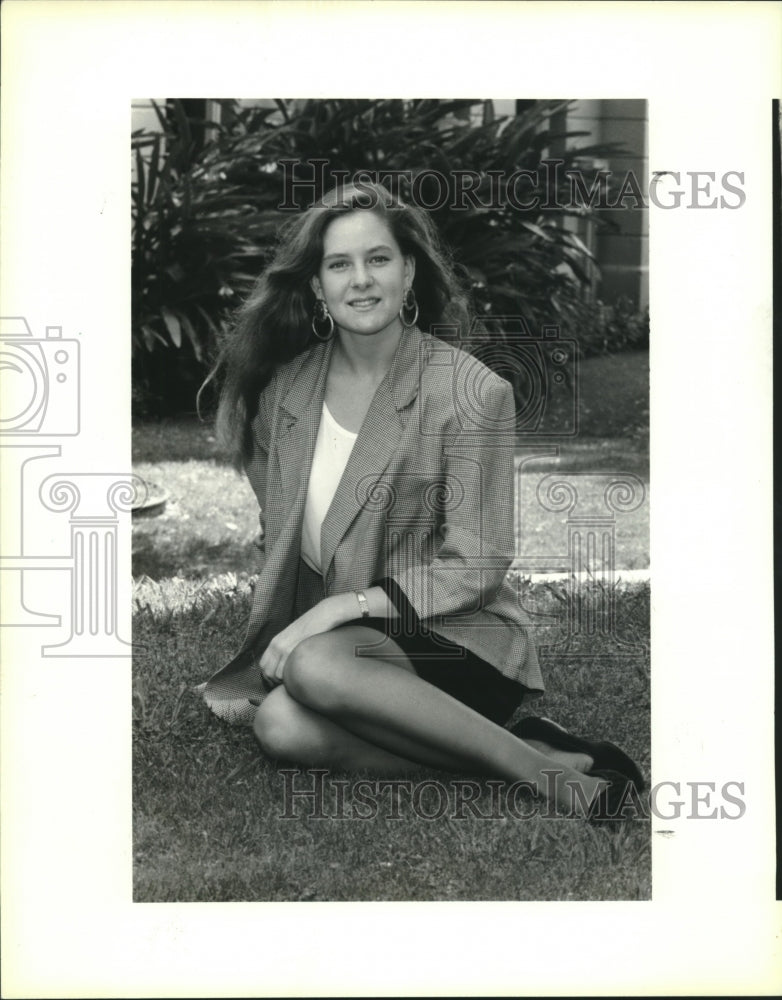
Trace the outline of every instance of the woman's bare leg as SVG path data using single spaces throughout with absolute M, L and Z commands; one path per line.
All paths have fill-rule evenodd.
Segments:
M 256 714 L 253 727 L 256 737 L 267 756 L 295 762 L 306 767 L 333 767 L 343 770 L 361 770 L 382 776 L 393 776 L 419 771 L 422 766 L 414 760 L 421 747 L 411 743 L 405 748 L 402 740 L 398 739 L 398 750 L 406 750 L 406 756 L 391 752 L 376 743 L 368 742 L 337 723 L 294 700 L 282 685 L 264 699 Z M 450 762 L 445 756 L 437 763 L 433 754 L 429 765 L 448 770 Z
M 341 770 L 364 770 L 376 775 L 385 776 L 399 775 L 420 770 L 421 764 L 414 761 L 425 749 L 414 742 L 403 748 L 401 738 L 397 737 L 399 750 L 405 749 L 405 756 L 389 751 L 356 735 L 337 723 L 295 701 L 280 685 L 264 700 L 254 719 L 254 732 L 264 752 L 270 757 L 294 761 L 306 767 L 335 767 Z M 543 753 L 554 763 L 566 765 L 585 772 L 592 760 L 586 755 L 559 751 L 539 741 L 528 740 L 528 744 Z M 453 761 L 445 755 L 438 761 L 432 751 L 428 764 L 448 771 Z
M 575 770 L 536 749 L 406 669 L 400 669 L 401 660 L 387 661 L 376 655 L 356 655 L 356 646 L 377 642 L 377 632 L 355 625 L 312 637 L 299 645 L 291 654 L 285 668 L 285 690 L 293 700 L 359 738 L 362 743 L 354 745 L 359 758 L 347 766 L 363 767 L 363 746 L 369 743 L 403 760 L 459 772 L 490 774 L 512 780 L 529 780 L 542 791 L 550 788 L 550 777 L 543 772 L 555 770 L 560 773 L 554 798 L 563 803 L 570 803 L 570 793 L 564 782 L 580 785 L 589 800 L 604 783 L 598 779 Z

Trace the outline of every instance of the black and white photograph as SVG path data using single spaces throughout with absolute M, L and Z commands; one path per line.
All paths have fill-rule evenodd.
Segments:
M 639 899 L 650 897 L 649 744 L 648 207 L 646 101 L 280 99 L 138 101 L 133 107 L 133 317 L 134 473 L 149 486 L 134 523 L 134 813 L 135 898 L 141 901 Z
M 782 940 L 776 846 L 772 383 L 780 247 L 782 18 L 778 5 L 758 3 L 360 2 L 6 0 L 2 5 L 0 357 L 2 776 L 3 997 L 566 995 L 779 995 Z

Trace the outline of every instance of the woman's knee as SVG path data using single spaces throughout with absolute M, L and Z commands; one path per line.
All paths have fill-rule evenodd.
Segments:
M 314 709 L 324 712 L 337 711 L 342 706 L 347 673 L 351 667 L 341 638 L 334 633 L 323 633 L 307 639 L 298 644 L 289 655 L 285 665 L 283 681 L 286 691 L 297 701 Z
M 299 726 L 296 718 L 298 707 L 282 687 L 277 687 L 264 698 L 256 713 L 253 723 L 254 734 L 264 754 L 273 758 L 295 760 L 297 748 L 299 744 L 298 734 Z

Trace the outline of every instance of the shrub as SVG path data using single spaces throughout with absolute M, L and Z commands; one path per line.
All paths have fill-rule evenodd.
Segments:
M 273 252 L 278 227 L 288 216 L 277 208 L 285 199 L 283 160 L 327 159 L 322 187 L 332 187 L 339 171 L 400 170 L 416 175 L 435 168 L 453 184 L 455 170 L 480 171 L 481 185 L 476 191 L 482 206 L 454 212 L 446 206 L 431 212 L 472 295 L 478 315 L 522 317 L 533 332 L 546 324 L 560 324 L 566 331 L 580 330 L 583 311 L 581 285 L 587 282 L 592 257 L 584 244 L 561 224 L 570 210 L 492 206 L 490 170 L 505 177 L 518 168 L 537 172 L 539 202 L 554 201 L 550 185 L 567 181 L 561 173 L 556 181 L 538 167 L 552 143 L 580 133 L 554 134 L 550 122 L 569 103 L 538 101 L 517 116 L 496 117 L 487 101 L 479 122 L 464 119 L 465 111 L 481 110 L 481 102 L 470 100 L 337 100 L 277 101 L 274 107 L 240 107 L 235 100 L 221 101 L 221 122 L 198 123 L 210 136 L 200 149 L 180 101 L 171 101 L 165 111 L 158 109 L 159 131 L 134 133 L 132 140 L 137 174 L 133 186 L 133 369 L 135 412 L 169 412 L 192 409 L 195 392 L 230 324 L 232 312 Z M 563 170 L 587 156 L 604 156 L 619 151 L 603 144 L 564 154 Z M 297 176 L 312 179 L 312 166 L 304 165 Z M 400 193 L 409 198 L 409 183 L 401 182 Z M 303 195 L 302 206 L 313 199 Z
M 629 297 L 618 297 L 610 306 L 599 300 L 583 303 L 578 315 L 568 326 L 568 333 L 579 343 L 583 357 L 598 356 L 632 350 L 648 350 L 650 321 L 648 309 L 640 312 Z

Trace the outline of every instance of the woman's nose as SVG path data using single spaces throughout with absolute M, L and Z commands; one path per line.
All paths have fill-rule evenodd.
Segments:
M 361 264 L 357 264 L 354 269 L 352 277 L 352 284 L 359 287 L 363 287 L 370 283 L 372 279 L 372 275 L 365 265 Z

